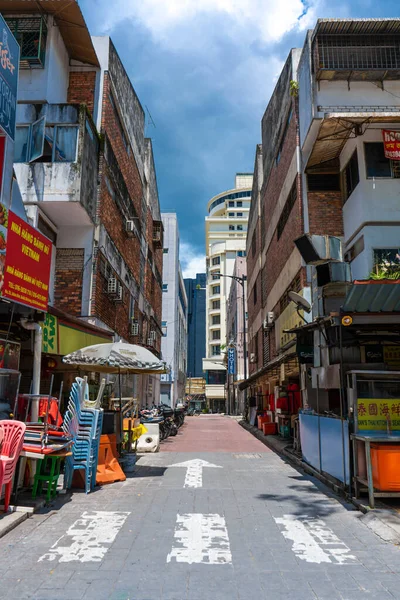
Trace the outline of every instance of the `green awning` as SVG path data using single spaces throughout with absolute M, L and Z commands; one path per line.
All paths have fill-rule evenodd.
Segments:
M 361 283 L 355 282 L 351 290 L 345 300 L 342 310 L 343 313 L 377 313 L 400 312 L 400 280 L 399 282 L 375 283 Z

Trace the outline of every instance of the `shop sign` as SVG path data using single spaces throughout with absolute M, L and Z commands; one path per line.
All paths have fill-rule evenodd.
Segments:
M 358 430 L 381 431 L 387 431 L 388 427 L 393 431 L 400 431 L 400 398 L 396 399 L 357 399 L 357 410 Z
M 48 302 L 52 244 L 46 237 L 11 211 L 7 211 L 4 205 L 0 205 L 0 285 L 1 295 L 8 299 L 41 311 L 47 311 Z
M 392 160 L 400 160 L 400 131 L 390 130 L 382 130 L 385 157 Z
M 2 31 L 0 38 L 0 126 L 11 139 L 14 140 L 15 134 L 16 107 L 19 61 L 19 45 L 8 27 L 2 16 L 0 14 L 0 27 Z
M 0 368 L 3 369 L 19 370 L 20 354 L 20 344 L 0 339 Z
M 236 373 L 235 366 L 235 349 L 233 348 L 228 348 L 228 358 L 227 356 L 228 364 L 228 374 L 232 375 Z
M 42 344 L 42 349 L 43 353 L 50 354 L 58 354 L 58 321 L 56 316 L 47 313 L 46 318 L 42 326 L 43 331 Z
M 298 344 L 296 349 L 298 357 L 299 363 L 302 364 L 313 364 L 314 360 L 314 348 L 313 346 L 309 346 Z
M 384 362 L 391 366 L 400 366 L 400 346 L 383 346 L 383 354 Z
M 384 362 L 383 346 L 379 345 L 366 345 L 365 347 L 364 345 L 365 353 L 365 361 L 368 363 L 380 363 Z

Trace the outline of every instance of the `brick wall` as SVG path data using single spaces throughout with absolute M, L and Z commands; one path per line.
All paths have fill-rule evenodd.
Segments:
M 55 307 L 65 311 L 74 316 L 81 316 L 82 291 L 83 274 L 84 262 L 84 249 L 79 249 L 57 248 L 56 253 L 55 273 L 54 302 Z
M 96 71 L 89 71 L 81 72 L 71 71 L 69 75 L 69 83 L 67 101 L 69 103 L 86 104 L 89 111 L 93 115 L 94 107 L 95 90 L 96 80 Z
M 343 226 L 342 201 L 342 195 L 340 191 L 331 191 L 329 192 L 308 192 L 309 220 L 310 233 L 317 235 L 325 234 L 335 236 L 340 236 L 344 235 Z

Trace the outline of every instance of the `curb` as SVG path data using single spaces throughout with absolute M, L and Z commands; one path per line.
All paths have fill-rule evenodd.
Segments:
M 400 515 L 394 510 L 389 508 L 381 503 L 378 508 L 372 509 L 361 500 L 350 496 L 340 487 L 327 477 L 320 473 L 308 464 L 288 450 L 288 444 L 284 445 L 273 436 L 266 436 L 257 428 L 242 420 L 238 424 L 250 433 L 275 453 L 286 459 L 292 464 L 316 478 L 329 488 L 342 499 L 354 505 L 362 514 L 361 518 L 365 525 L 372 530 L 385 541 L 400 544 Z
M 0 520 L 0 538 L 1 538 L 11 531 L 28 518 L 29 514 L 28 512 L 14 512 L 9 514 L 4 515 Z

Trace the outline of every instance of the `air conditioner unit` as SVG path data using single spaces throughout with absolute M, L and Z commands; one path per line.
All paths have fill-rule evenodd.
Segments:
M 123 288 L 121 283 L 119 282 L 117 282 L 117 290 L 115 296 L 115 302 L 122 302 L 123 300 Z
M 130 326 L 130 332 L 132 336 L 138 336 L 139 334 L 139 325 L 137 321 L 133 321 Z
M 134 220 L 126 220 L 125 225 L 125 230 L 128 235 L 133 236 L 135 231 L 134 222 Z
M 250 363 L 255 363 L 257 359 L 256 358 L 256 354 L 254 353 L 250 353 Z
M 275 316 L 273 312 L 268 312 L 264 321 L 263 324 L 264 329 L 268 329 L 269 328 L 273 325 L 275 318 Z
M 112 277 L 108 279 L 108 283 L 107 290 L 108 295 L 113 296 L 113 297 L 117 295 L 117 293 L 119 282 L 117 278 L 113 277 Z

